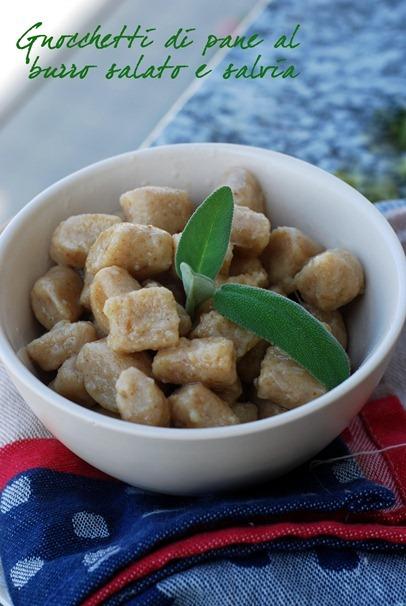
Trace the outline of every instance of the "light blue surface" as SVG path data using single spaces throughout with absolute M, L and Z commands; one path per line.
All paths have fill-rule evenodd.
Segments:
M 406 76 L 405 43 L 406 3 L 402 0 L 277 0 L 272 2 L 250 27 L 249 33 L 258 32 L 267 42 L 252 51 L 233 50 L 154 142 L 158 144 L 203 141 L 227 141 L 270 148 L 299 157 L 332 172 L 343 169 L 365 173 L 374 180 L 389 172 L 400 155 L 388 145 L 375 143 L 379 139 L 374 131 L 376 112 L 406 105 Z M 301 74 L 295 79 L 222 80 L 222 73 L 227 63 L 241 64 L 253 62 L 259 51 L 265 63 L 272 63 L 279 57 L 286 57 L 286 64 L 294 63 Z M 298 22 L 301 26 L 296 40 L 301 45 L 293 50 L 274 50 L 273 43 L 281 33 L 290 33 Z

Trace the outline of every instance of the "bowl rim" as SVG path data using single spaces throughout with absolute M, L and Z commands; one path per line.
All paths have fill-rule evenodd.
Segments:
M 262 156 L 267 155 L 280 161 L 294 164 L 298 171 L 309 171 L 352 196 L 354 204 L 362 205 L 378 225 L 392 256 L 396 273 L 399 295 L 390 326 L 382 340 L 348 379 L 323 395 L 299 407 L 289 410 L 283 414 L 247 423 L 221 427 L 188 429 L 156 427 L 147 426 L 109 417 L 75 403 L 54 392 L 37 378 L 23 363 L 14 350 L 5 333 L 4 327 L 0 324 L 0 358 L 8 371 L 21 382 L 27 390 L 33 391 L 36 396 L 82 422 L 102 428 L 150 439 L 191 441 L 230 438 L 260 432 L 295 421 L 328 406 L 336 399 L 344 396 L 361 383 L 374 371 L 391 351 L 400 335 L 406 316 L 406 261 L 402 246 L 391 226 L 380 212 L 359 192 L 330 173 L 305 161 L 290 155 L 263 148 L 246 145 L 206 142 L 208 143 L 187 143 L 166 145 L 140 149 L 113 156 L 91 164 L 62 178 L 39 193 L 15 215 L 0 236 L 0 266 L 6 250 L 14 235 L 26 221 L 52 194 L 72 181 L 105 167 L 111 167 L 138 155 L 152 155 L 158 152 L 170 153 L 179 149 L 188 150 L 194 148 L 203 152 L 212 148 Z

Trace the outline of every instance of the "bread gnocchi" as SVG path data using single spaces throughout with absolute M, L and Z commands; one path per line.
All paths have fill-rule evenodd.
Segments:
M 175 269 L 175 255 L 182 233 L 195 208 L 187 191 L 171 187 L 144 185 L 123 193 L 119 200 L 123 213 L 88 213 L 68 217 L 54 228 L 48 253 L 54 264 L 31 287 L 31 305 L 34 316 L 45 331 L 25 347 L 29 358 L 48 379 L 49 387 L 71 401 L 132 423 L 161 427 L 195 429 L 247 423 L 279 415 L 323 395 L 326 389 L 306 370 L 279 348 L 229 320 L 214 308 L 213 297 L 201 302 L 193 318 L 185 309 L 185 291 Z M 265 215 L 266 201 L 261 185 L 253 173 L 243 167 L 232 167 L 218 181 L 231 187 L 234 198 L 234 214 L 229 245 L 222 266 L 215 279 L 216 288 L 225 283 L 237 283 L 270 290 L 294 299 L 328 328 L 343 347 L 347 348 L 348 336 L 342 308 L 364 291 L 365 280 L 361 263 L 351 252 L 341 249 L 329 249 L 296 227 L 282 226 L 272 229 L 269 217 Z

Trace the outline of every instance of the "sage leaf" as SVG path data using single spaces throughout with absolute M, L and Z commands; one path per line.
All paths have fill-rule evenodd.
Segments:
M 195 309 L 199 304 L 213 296 L 215 289 L 215 285 L 212 279 L 200 274 L 195 273 L 187 263 L 182 262 L 180 267 L 182 280 L 186 294 L 186 310 L 189 315 L 193 316 Z
M 234 205 L 232 191 L 228 186 L 223 186 L 213 192 L 199 205 L 189 220 L 182 233 L 177 249 L 175 261 L 175 266 L 178 276 L 182 278 L 180 266 L 182 262 L 187 263 L 194 272 L 214 279 L 218 273 L 224 261 L 230 237 Z
M 331 333 L 325 328 L 323 324 L 297 303 L 276 293 L 262 289 L 238 284 L 223 284 L 214 294 L 214 307 L 225 317 L 278 347 L 290 356 L 303 367 L 316 379 L 329 390 L 348 378 L 350 371 L 349 359 L 344 349 Z

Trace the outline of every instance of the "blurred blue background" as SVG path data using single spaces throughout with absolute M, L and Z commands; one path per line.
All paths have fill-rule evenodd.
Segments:
M 0 71 L 0 226 L 43 188 L 65 175 L 94 161 L 144 145 L 197 141 L 227 141 L 267 147 L 300 157 L 336 174 L 353 185 L 373 201 L 406 197 L 406 47 L 405 40 L 406 0 L 237 0 L 174 0 L 170 4 L 163 0 L 72 0 L 68 3 L 56 3 L 49 0 L 16 0 L 5 11 L 12 17 L 1 25 L 7 35 L 7 55 L 0 36 L 0 51 L 8 69 Z M 159 43 L 179 27 L 197 27 L 196 43 L 185 51 L 190 66 L 201 63 L 200 48 L 209 33 L 224 35 L 239 27 L 264 38 L 264 44 L 250 51 L 233 50 L 225 56 L 213 52 L 208 57 L 219 65 L 210 77 L 196 83 L 192 69 L 175 80 L 104 80 L 102 70 L 113 62 L 133 65 L 139 52 L 121 47 L 115 50 L 96 51 L 92 48 L 49 55 L 48 63 L 98 63 L 99 71 L 84 80 L 56 80 L 28 81 L 23 52 L 15 50 L 15 41 L 22 32 L 39 19 L 44 21 L 43 32 L 91 32 L 99 22 L 104 32 L 118 33 L 123 24 L 158 27 L 155 45 L 147 49 L 148 63 L 159 63 L 166 54 Z M 222 72 L 227 63 L 252 64 L 260 52 L 263 64 L 272 64 L 279 58 L 294 64 L 301 74 L 295 79 L 222 79 Z M 274 49 L 273 45 L 279 34 L 289 34 L 298 23 L 300 27 L 297 37 L 300 46 L 294 50 Z

